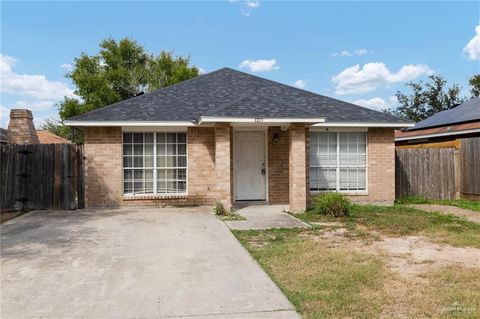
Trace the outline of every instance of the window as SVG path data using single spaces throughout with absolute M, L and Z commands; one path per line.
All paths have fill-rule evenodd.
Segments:
M 342 191 L 351 191 L 366 190 L 366 132 L 310 132 L 310 190 L 315 191 L 327 191 L 331 190 Z
M 187 169 L 187 156 L 186 133 L 123 133 L 123 157 L 124 179 L 124 195 L 149 194 L 177 194 L 186 192 Z

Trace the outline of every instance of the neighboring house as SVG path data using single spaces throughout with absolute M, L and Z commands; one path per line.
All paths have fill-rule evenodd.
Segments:
M 452 109 L 440 112 L 422 121 L 416 123 L 414 127 L 408 128 L 400 131 L 396 131 L 395 136 L 395 141 L 397 146 L 406 147 L 410 146 L 415 147 L 423 147 L 440 146 L 438 147 L 453 146 L 460 139 L 465 138 L 480 137 L 480 98 L 476 98 L 465 102 Z
M 0 128 L 0 145 L 3 145 L 8 143 L 8 131 L 6 129 Z
M 48 131 L 44 130 L 36 130 L 36 131 L 40 144 L 71 144 L 71 141 L 54 134 Z
M 10 119 L 8 129 L 0 129 L 0 144 L 71 144 L 71 141 L 70 141 L 45 130 L 36 130 L 33 121 L 33 115 L 31 111 L 27 109 L 12 109 L 10 112 Z
M 412 126 L 410 122 L 379 112 L 227 68 L 223 68 L 187 81 L 119 102 L 67 120 L 66 124 L 83 130 L 85 134 L 85 200 L 88 207 L 143 205 L 186 205 L 209 204 L 219 201 L 228 209 L 237 201 L 253 201 L 288 204 L 293 211 L 305 210 L 312 194 L 324 191 L 339 191 L 348 194 L 354 201 L 392 203 L 395 197 L 394 182 L 394 129 Z

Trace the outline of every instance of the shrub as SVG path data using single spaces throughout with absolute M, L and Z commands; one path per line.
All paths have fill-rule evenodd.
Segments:
M 338 217 L 348 216 L 350 211 L 351 206 L 351 202 L 347 197 L 340 193 L 336 192 L 328 192 L 314 197 L 314 205 L 313 210 L 317 213 Z
M 224 216 L 228 215 L 228 213 L 225 208 L 223 204 L 222 203 L 217 201 L 218 202 L 215 202 L 213 209 L 214 214 L 215 214 L 219 216 Z

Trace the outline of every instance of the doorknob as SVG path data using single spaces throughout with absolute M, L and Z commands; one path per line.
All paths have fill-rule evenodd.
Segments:
M 266 173 L 265 168 L 262 168 L 261 173 L 263 175 L 267 174 Z

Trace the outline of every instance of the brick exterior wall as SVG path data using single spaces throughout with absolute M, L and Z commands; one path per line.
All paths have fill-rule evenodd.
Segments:
M 368 141 L 368 195 L 351 196 L 352 201 L 386 204 L 392 204 L 395 199 L 395 153 L 394 130 L 386 128 L 369 128 L 367 135 Z
M 213 204 L 215 200 L 215 174 L 212 173 L 215 171 L 215 128 L 188 128 L 188 195 L 193 204 L 203 205 L 204 204 Z
M 188 144 L 188 195 L 161 197 L 148 195 L 134 198 L 124 198 L 122 192 L 123 171 L 122 154 L 122 133 L 120 128 L 85 128 L 85 198 L 87 207 L 154 206 L 210 205 L 219 200 L 224 204 L 226 209 L 230 209 L 232 204 L 233 169 L 232 158 L 232 128 L 225 124 L 207 128 L 188 128 L 187 134 Z M 309 200 L 308 152 L 309 148 L 308 137 L 308 129 L 304 125 L 296 124 L 283 131 L 278 127 L 270 127 L 268 131 L 268 164 L 269 202 L 273 204 L 290 204 L 290 209 L 297 211 L 304 210 Z M 383 203 L 392 203 L 395 197 L 394 182 L 394 133 L 393 129 L 370 128 L 368 132 L 368 195 L 360 195 L 350 196 L 353 201 Z M 274 141 L 274 134 L 279 135 Z
M 289 132 L 289 186 L 289 195 L 290 203 L 289 201 L 290 210 L 297 212 L 305 210 L 307 202 L 307 175 L 306 132 L 305 125 L 301 124 L 291 124 Z
M 12 109 L 10 112 L 10 119 L 8 129 L 8 142 L 11 144 L 38 144 L 39 140 L 33 122 L 33 116 L 31 111 L 27 109 Z
M 269 198 L 269 203 L 274 204 L 289 204 L 289 130 L 283 130 L 279 127 L 269 127 L 268 132 L 268 176 Z M 274 135 L 277 138 L 274 140 Z
M 121 206 L 122 192 L 123 187 L 122 184 L 123 179 L 122 174 L 123 161 L 122 148 L 122 133 L 120 128 L 116 127 L 89 127 L 85 129 L 84 151 L 85 153 L 85 199 L 86 207 L 116 207 Z

